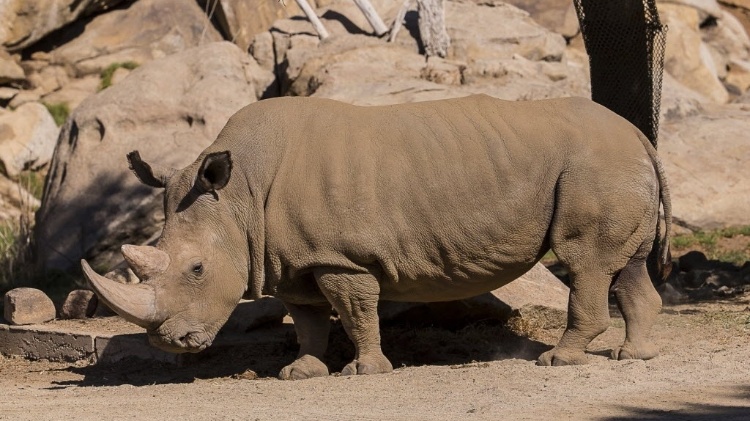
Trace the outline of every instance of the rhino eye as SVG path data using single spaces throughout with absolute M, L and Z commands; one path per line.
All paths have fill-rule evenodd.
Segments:
M 197 274 L 199 275 L 203 273 L 203 267 L 202 263 L 197 263 L 193 265 L 192 269 L 193 273 Z

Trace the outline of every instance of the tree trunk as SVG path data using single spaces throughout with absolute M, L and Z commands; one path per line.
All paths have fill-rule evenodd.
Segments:
M 419 11 L 419 29 L 426 56 L 436 56 L 445 57 L 450 43 L 450 39 L 446 31 L 445 24 L 444 0 L 417 0 Z

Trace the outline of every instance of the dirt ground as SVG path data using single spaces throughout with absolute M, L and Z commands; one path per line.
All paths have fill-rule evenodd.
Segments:
M 750 420 L 750 293 L 728 300 L 665 306 L 652 335 L 661 349 L 661 356 L 649 361 L 612 361 L 606 356 L 624 337 L 624 323 L 613 306 L 611 328 L 589 346 L 589 365 L 568 367 L 537 367 L 533 360 L 557 341 L 563 330 L 530 330 L 520 335 L 501 325 L 487 323 L 470 325 L 451 330 L 435 327 L 385 327 L 383 333 L 384 351 L 397 368 L 392 374 L 349 377 L 332 376 L 302 381 L 279 381 L 274 378 L 279 369 L 294 358 L 296 348 L 291 330 L 284 341 L 254 349 L 242 349 L 197 359 L 180 367 L 134 360 L 103 366 L 74 363 L 57 363 L 0 357 L 0 419 L 26 420 L 51 419 L 103 420 L 108 419 L 366 420 L 508 419 L 513 420 Z M 327 363 L 337 372 L 354 354 L 339 325 L 335 325 Z

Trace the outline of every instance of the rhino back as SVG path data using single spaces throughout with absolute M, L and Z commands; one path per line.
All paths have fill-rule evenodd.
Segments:
M 484 96 L 474 96 L 461 99 L 380 107 L 357 107 L 323 99 L 297 103 L 305 105 L 285 110 L 294 115 L 294 123 L 284 126 L 285 150 L 269 190 L 266 205 L 266 272 L 271 283 L 292 282 L 314 267 L 331 266 L 362 270 L 374 270 L 382 272 L 381 296 L 385 299 L 430 301 L 472 296 L 508 282 L 528 270 L 547 249 L 548 231 L 554 210 L 556 181 L 567 164 L 594 149 L 614 150 L 617 141 L 598 140 L 607 129 L 611 114 L 583 99 L 524 102 L 507 102 Z M 581 114 L 590 116 L 588 125 L 580 120 Z

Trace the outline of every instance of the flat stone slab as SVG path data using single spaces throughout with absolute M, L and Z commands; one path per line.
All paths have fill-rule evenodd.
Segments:
M 134 358 L 176 364 L 180 364 L 192 358 L 194 354 L 175 354 L 162 351 L 149 344 L 145 330 L 117 316 L 111 317 L 80 320 L 58 320 L 43 324 L 19 326 L 0 324 L 0 354 L 20 356 L 31 359 L 42 359 L 72 362 L 82 360 L 98 363 L 111 363 L 127 358 Z M 245 333 L 221 332 L 211 347 L 199 354 L 209 354 L 228 347 L 247 346 L 284 341 L 287 334 L 294 331 L 288 316 L 281 325 L 264 327 Z

